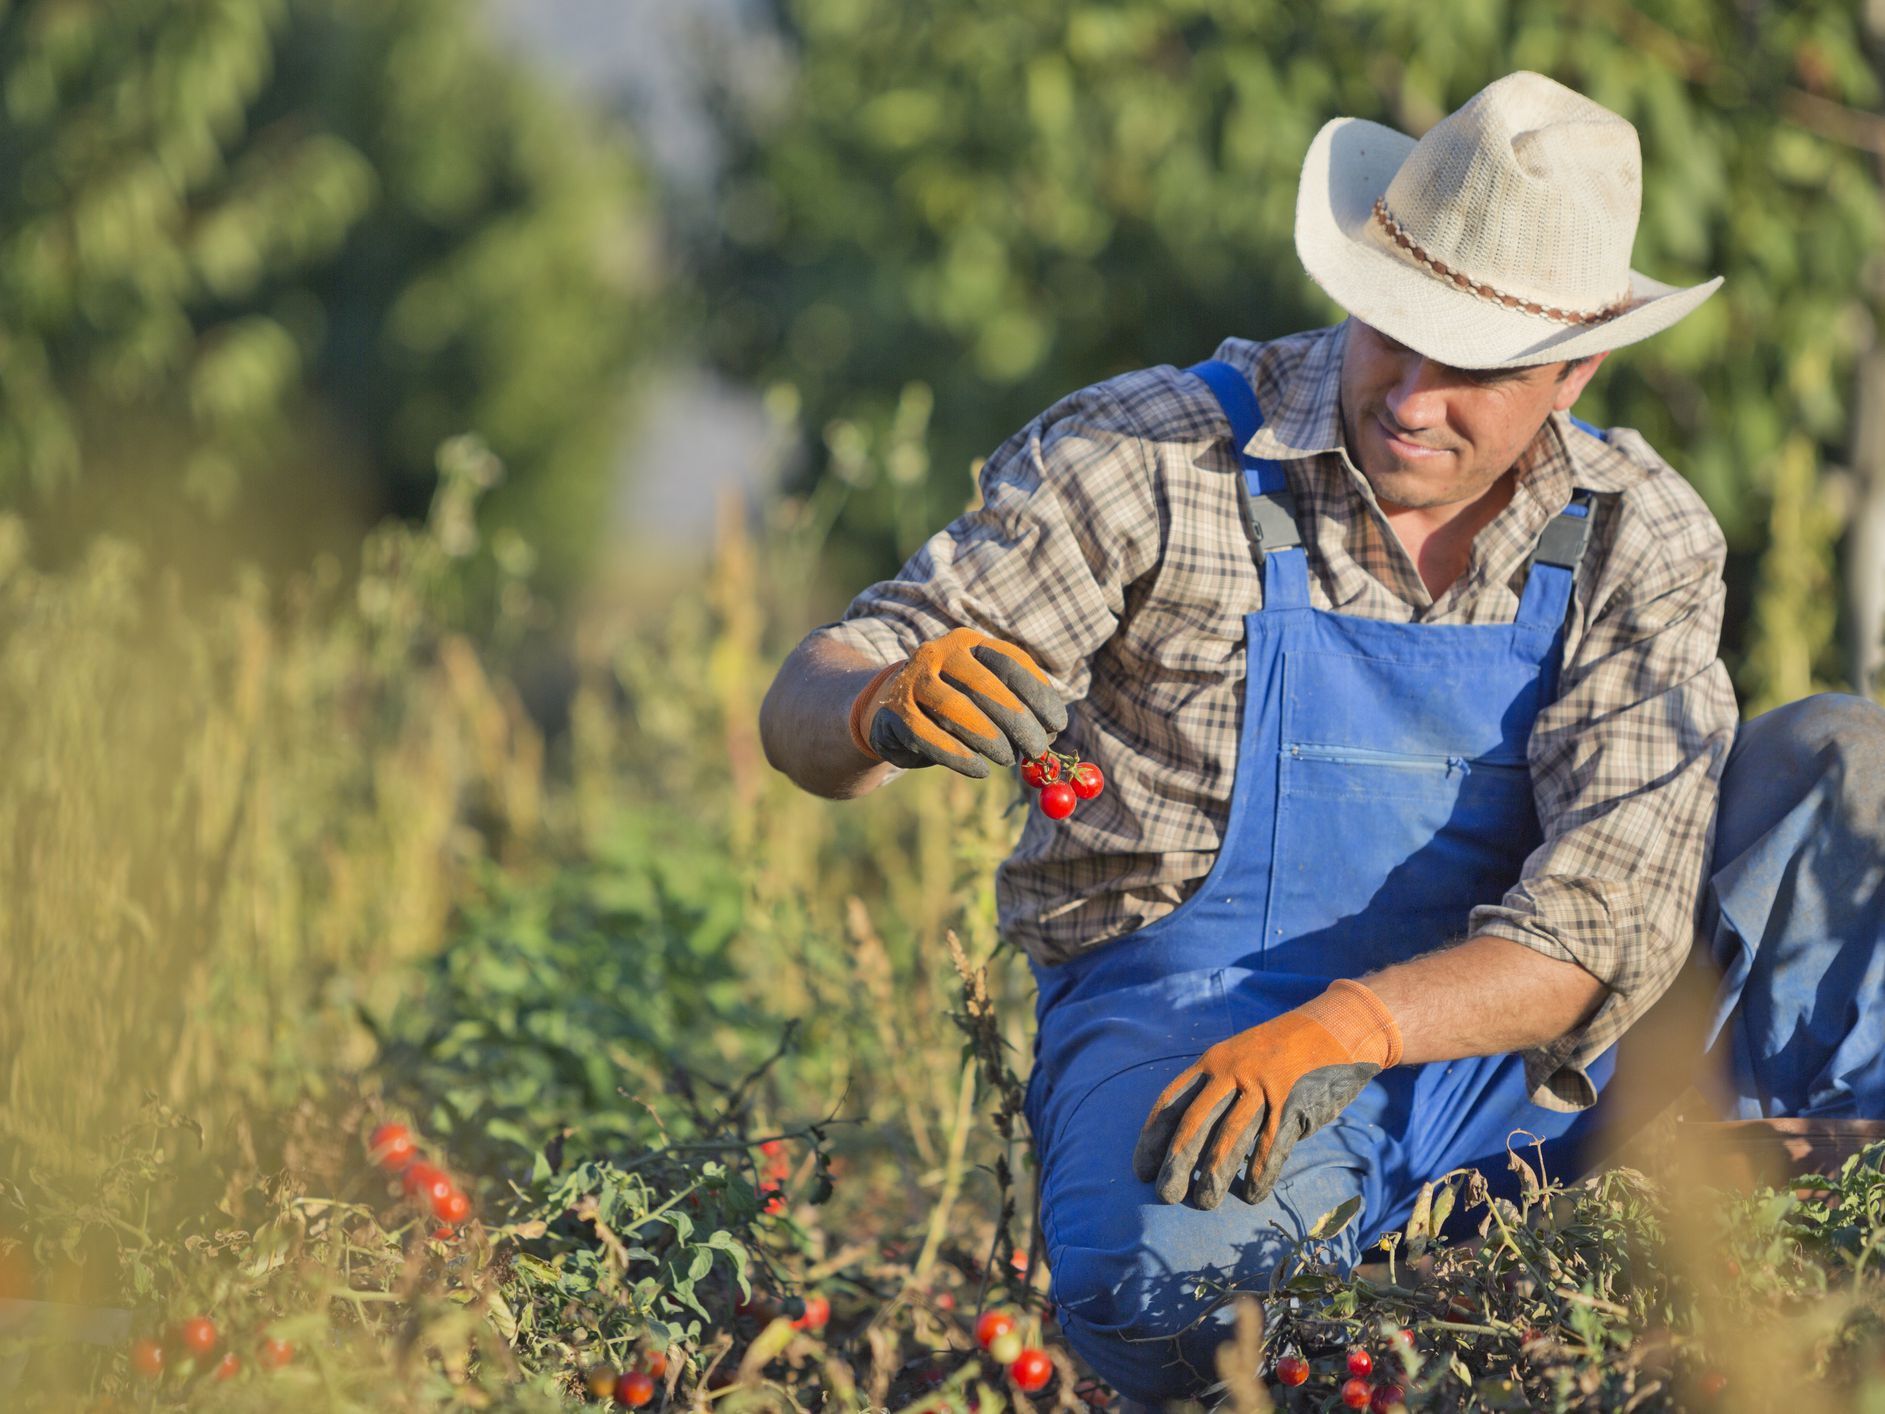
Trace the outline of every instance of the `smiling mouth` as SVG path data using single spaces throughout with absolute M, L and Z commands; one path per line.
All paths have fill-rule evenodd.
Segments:
M 1406 439 L 1393 432 L 1384 422 L 1377 418 L 1377 423 L 1392 450 L 1403 456 L 1413 459 L 1428 457 L 1441 454 L 1448 449 L 1426 446 Z

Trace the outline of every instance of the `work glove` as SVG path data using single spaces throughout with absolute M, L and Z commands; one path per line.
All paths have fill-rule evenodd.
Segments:
M 921 645 L 912 657 L 882 669 L 854 700 L 850 715 L 852 741 L 866 755 L 907 769 L 941 764 L 972 778 L 989 776 L 991 761 L 1006 768 L 1015 764 L 1017 750 L 1030 759 L 1046 752 L 1051 737 L 1066 728 L 1066 710 L 1048 679 L 1025 651 L 968 628 L 959 628 Z
M 1253 1204 L 1265 1200 L 1274 1188 L 1296 1143 L 1330 1121 L 1357 1096 L 1372 1076 L 1400 1061 L 1402 1039 L 1393 1017 L 1375 994 L 1359 982 L 1341 978 L 1310 1002 L 1213 1045 L 1166 1087 L 1152 1107 L 1133 1154 L 1134 1173 L 1141 1182 L 1155 1182 L 1159 1197 L 1170 1204 L 1186 1200 L 1195 1167 L 1200 1173 L 1193 1201 L 1198 1208 L 1215 1209 L 1243 1170 L 1238 1196 Z

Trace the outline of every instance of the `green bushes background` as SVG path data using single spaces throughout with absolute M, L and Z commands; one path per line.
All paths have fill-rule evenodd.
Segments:
M 1306 7 L 1193 0 L 888 6 L 861 0 L 774 0 L 790 80 L 764 102 L 728 81 L 713 109 L 729 157 L 701 204 L 663 191 L 632 124 L 569 99 L 447 0 L 19 0 L 0 4 L 0 1149 L 0 1296 L 22 1251 L 40 1297 L 154 1313 L 209 1295 L 379 1350 L 429 1398 L 506 1388 L 516 1369 L 466 1353 L 478 1316 L 443 1298 L 437 1345 L 323 1307 L 319 1281 L 396 1281 L 400 1248 L 383 1233 L 371 1279 L 308 1234 L 302 1191 L 357 1182 L 359 1124 L 398 1112 L 485 1180 L 484 1201 L 548 1185 L 538 1163 L 555 1133 L 604 1154 L 714 1137 L 716 1100 L 751 1130 L 843 1115 L 819 1152 L 850 1167 L 790 1249 L 795 1280 L 854 1271 L 861 1232 L 885 1303 L 900 1310 L 1026 1235 L 1025 1154 L 1001 1067 L 1027 1070 L 1031 991 L 1024 962 L 995 936 L 991 871 L 1018 831 L 1019 790 L 924 772 L 842 807 L 803 796 L 763 763 L 756 707 L 783 653 L 964 506 L 976 460 L 1063 392 L 1139 364 L 1195 362 L 1227 334 L 1258 338 L 1338 318 L 1297 267 L 1290 237 L 1300 155 L 1327 117 L 1355 113 L 1417 132 L 1503 71 L 1532 66 L 1579 87 L 1638 123 L 1647 175 L 1637 266 L 1665 281 L 1728 280 L 1690 321 L 1608 363 L 1579 411 L 1641 429 L 1707 497 L 1731 539 L 1728 657 L 1748 711 L 1853 680 L 1841 630 L 1851 517 L 1872 478 L 1852 430 L 1880 391 L 1856 379 L 1881 307 L 1880 38 L 1854 6 L 1465 0 L 1417 11 L 1369 0 Z M 779 496 L 723 503 L 711 565 L 691 572 L 607 532 L 638 383 L 693 360 L 751 389 L 798 460 Z M 542 1297 L 532 1389 L 569 1392 L 583 1339 L 622 1340 L 625 1325 L 570 1317 L 565 1293 Z M 906 1353 L 942 1339 L 926 1308 L 871 1346 L 857 1379 L 880 1405 Z M 379 1407 L 381 1366 L 355 1348 L 321 1373 L 334 1407 Z M 121 1387 L 122 1351 L 38 1367 L 67 1395 Z M 994 994 L 971 1043 L 951 933 Z M 794 1042 L 750 1094 L 738 1087 L 790 1030 Z M 722 1230 L 750 1241 L 751 1200 Z

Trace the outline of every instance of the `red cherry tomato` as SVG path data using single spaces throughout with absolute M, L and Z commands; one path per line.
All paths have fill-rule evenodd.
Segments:
M 296 1349 L 292 1342 L 271 1337 L 263 1340 L 260 1349 L 260 1361 L 267 1369 L 276 1370 L 284 1367 L 292 1361 Z
M 213 1378 L 218 1382 L 222 1382 L 234 1377 L 239 1372 L 241 1365 L 240 1357 L 233 1351 L 227 1351 L 213 1371 Z
M 1373 1368 L 1372 1356 L 1364 1349 L 1354 1348 L 1347 1353 L 1346 1367 L 1351 1376 L 1364 1377 L 1370 1374 Z
M 1038 790 L 1044 787 L 1048 782 L 1048 778 L 1042 765 L 1038 761 L 1031 760 L 1021 763 L 1020 772 L 1023 783 L 1032 788 Z
M 1344 1405 L 1354 1409 L 1368 1408 L 1374 1391 L 1368 1381 L 1355 1376 L 1344 1383 L 1341 1390 L 1341 1398 Z
M 1093 799 L 1101 794 L 1105 785 L 1103 772 L 1095 763 L 1083 762 L 1074 769 L 1070 781 L 1071 786 L 1080 799 Z
M 399 1171 L 412 1162 L 418 1151 L 406 1125 L 394 1123 L 386 1123 L 375 1129 L 369 1139 L 369 1154 L 375 1162 L 388 1171 Z
M 1000 1310 L 990 1310 L 984 1312 L 978 1320 L 976 1330 L 977 1342 L 985 1349 L 989 1348 L 995 1339 L 1003 1334 L 1013 1330 L 1015 1322 L 1011 1314 Z
M 805 1298 L 803 1314 L 792 1321 L 794 1329 L 819 1330 L 823 1328 L 829 1320 L 830 1310 L 829 1300 L 821 1295 L 813 1295 Z
M 1411 1350 L 1415 1349 L 1416 1339 L 1415 1333 L 1411 1329 L 1403 1328 L 1395 1333 L 1393 1339 L 1402 1349 Z
M 1064 782 L 1057 782 L 1043 788 L 1039 802 L 1042 812 L 1052 819 L 1064 819 L 1073 813 L 1078 799 L 1072 787 Z
M 442 1196 L 434 1196 L 431 1204 L 434 1214 L 441 1222 L 451 1225 L 461 1224 L 471 1215 L 472 1207 L 469 1197 L 453 1187 Z
M 1025 1392 L 1032 1393 L 1044 1387 L 1052 1377 L 1053 1371 L 1052 1361 L 1043 1350 L 1029 1347 L 1023 1350 L 1018 1358 L 1009 1365 L 1008 1372 L 1016 1385 Z
M 1279 1357 L 1275 1364 L 1275 1372 L 1279 1381 L 1287 1386 L 1299 1386 L 1307 1381 L 1310 1371 L 1309 1361 L 1300 1355 L 1291 1353 Z
M 1709 1371 L 1702 1376 L 1699 1382 L 1700 1392 L 1706 1397 L 1712 1400 L 1720 1396 L 1728 1384 L 1727 1376 L 1719 1371 Z
M 134 1371 L 143 1378 L 153 1380 L 162 1376 L 166 1362 L 163 1347 L 157 1340 L 146 1338 L 141 1338 L 132 1342 L 131 1361 Z
M 428 1187 L 434 1180 L 443 1176 L 436 1167 L 426 1162 L 421 1161 L 412 1163 L 401 1174 L 401 1189 L 408 1196 L 419 1196 L 429 1199 L 430 1195 Z
M 1369 1408 L 1372 1414 L 1391 1414 L 1392 1411 L 1405 1409 L 1405 1391 L 1401 1385 L 1390 1383 L 1375 1386 L 1371 1396 Z
M 218 1336 L 214 1323 L 206 1317 L 199 1316 L 184 1321 L 178 1331 L 180 1343 L 193 1355 L 202 1356 L 211 1352 L 217 1346 Z
M 668 1366 L 668 1354 L 666 1348 L 649 1348 L 643 1355 L 641 1365 L 644 1371 L 653 1379 L 658 1380 L 665 1376 Z
M 654 1395 L 654 1382 L 648 1375 L 640 1371 L 630 1371 L 620 1376 L 615 1385 L 615 1397 L 618 1402 L 631 1407 L 639 1407 L 647 1403 Z

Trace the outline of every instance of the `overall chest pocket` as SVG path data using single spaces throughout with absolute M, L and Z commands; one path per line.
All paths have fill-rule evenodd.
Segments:
M 1407 661 L 1343 653 L 1286 654 L 1271 875 L 1265 923 L 1263 968 L 1323 977 L 1352 976 L 1416 956 L 1461 935 L 1474 906 L 1499 902 L 1541 840 L 1525 748 L 1536 709 L 1537 665 L 1474 649 L 1474 636 L 1433 630 L 1434 657 Z

